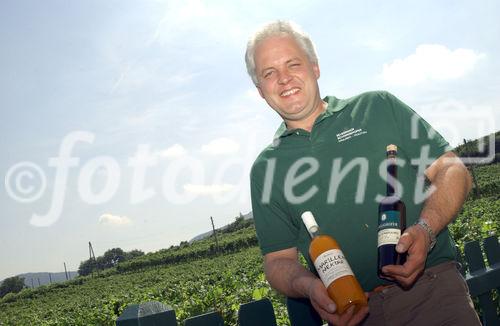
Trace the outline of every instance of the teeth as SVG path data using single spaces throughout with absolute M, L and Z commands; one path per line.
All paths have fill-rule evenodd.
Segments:
M 298 88 L 295 88 L 288 90 L 281 93 L 281 96 L 285 96 L 284 97 L 292 95 L 298 92 L 299 90 Z

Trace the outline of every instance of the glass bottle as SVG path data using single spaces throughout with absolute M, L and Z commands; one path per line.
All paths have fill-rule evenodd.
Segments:
M 382 267 L 389 265 L 396 265 L 403 264 L 406 260 L 406 253 L 400 254 L 394 249 L 406 227 L 406 208 L 404 203 L 396 193 L 397 169 L 396 159 L 397 155 L 397 146 L 392 144 L 387 146 L 386 150 L 387 158 L 387 180 L 386 195 L 379 204 L 378 211 L 378 275 L 382 275 Z
M 367 306 L 367 300 L 363 290 L 354 275 L 349 265 L 336 240 L 329 236 L 321 233 L 318 225 L 312 213 L 308 211 L 302 214 L 302 219 L 309 233 L 312 238 L 309 249 L 309 254 L 321 279 L 327 290 L 329 297 L 334 301 L 337 306 L 337 311 L 340 315 L 352 306 L 355 306 L 355 313 L 363 306 Z

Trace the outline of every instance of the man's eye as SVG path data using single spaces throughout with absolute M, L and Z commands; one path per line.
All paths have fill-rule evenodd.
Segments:
M 266 72 L 264 75 L 264 78 L 268 78 L 272 76 L 273 72 L 274 71 L 268 71 L 270 72 Z
M 300 66 L 300 64 L 298 63 L 293 63 L 289 65 L 289 67 L 294 68 Z

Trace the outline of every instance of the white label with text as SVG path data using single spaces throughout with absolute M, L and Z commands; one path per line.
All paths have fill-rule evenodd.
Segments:
M 322 281 L 327 288 L 333 282 L 339 278 L 345 276 L 350 275 L 354 275 L 350 267 L 341 250 L 337 249 L 332 249 L 325 252 L 318 256 L 314 262 L 316 269 Z
M 383 245 L 389 245 L 387 244 L 395 245 L 398 243 L 401 236 L 401 229 L 388 228 L 382 230 L 378 232 L 378 247 L 382 246 Z

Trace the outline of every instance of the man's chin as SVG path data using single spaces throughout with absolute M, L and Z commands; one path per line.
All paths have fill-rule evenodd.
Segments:
M 301 114 L 304 110 L 305 109 L 303 104 L 301 103 L 296 103 L 290 104 L 292 103 L 286 103 L 286 104 L 281 106 L 282 108 L 286 108 L 280 111 L 282 112 L 288 116 L 296 116 L 301 115 Z

